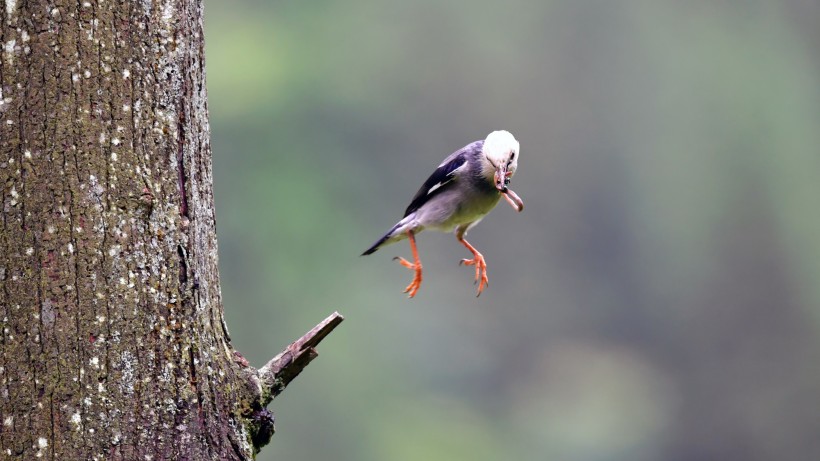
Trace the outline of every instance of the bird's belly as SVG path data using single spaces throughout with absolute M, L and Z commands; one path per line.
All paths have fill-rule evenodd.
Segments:
M 477 197 L 473 200 L 459 203 L 455 200 L 451 202 L 451 206 L 435 207 L 428 210 L 419 210 L 424 212 L 420 217 L 420 221 L 425 227 L 447 232 L 451 231 L 458 226 L 479 220 L 492 210 L 498 202 L 500 198 L 500 194 L 489 195 Z

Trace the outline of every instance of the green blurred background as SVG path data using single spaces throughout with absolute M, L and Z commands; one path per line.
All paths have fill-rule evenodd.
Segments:
M 335 309 L 348 320 L 320 346 L 321 355 L 273 405 L 278 431 L 260 460 L 640 460 L 808 460 L 820 457 L 820 3 L 813 1 L 511 1 L 507 2 L 359 1 L 248 1 L 206 3 L 206 48 L 222 285 L 227 319 L 235 345 L 257 367 Z M 476 300 L 471 270 L 456 265 L 467 254 L 452 235 L 429 232 L 418 239 L 427 278 L 415 300 L 401 294 L 412 274 L 390 259 L 410 252 L 405 242 L 364 258 L 358 255 L 399 218 L 413 193 L 448 153 L 501 127 L 514 133 L 523 146 L 520 167 L 512 185 L 527 205 L 520 215 L 502 202 L 469 236 L 488 259 L 491 286 Z

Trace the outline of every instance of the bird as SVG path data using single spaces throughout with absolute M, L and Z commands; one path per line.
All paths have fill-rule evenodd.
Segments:
M 524 204 L 520 197 L 509 188 L 510 181 L 517 169 L 521 145 L 509 131 L 499 130 L 490 133 L 485 139 L 475 141 L 452 153 L 442 162 L 423 184 L 412 199 L 403 216 L 393 227 L 364 252 L 361 256 L 369 255 L 386 245 L 409 239 L 413 262 L 399 256 L 392 258 L 403 266 L 414 271 L 413 279 L 404 291 L 411 299 L 417 294 L 422 282 L 422 267 L 416 243 L 416 235 L 426 229 L 455 233 L 457 240 L 471 252 L 474 257 L 462 259 L 459 264 L 475 267 L 475 281 L 478 285 L 477 297 L 488 284 L 487 265 L 484 256 L 465 239 L 466 234 L 493 209 L 502 197 L 519 213 L 523 210 Z

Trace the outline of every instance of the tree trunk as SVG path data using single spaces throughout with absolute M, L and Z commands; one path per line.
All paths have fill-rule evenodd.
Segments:
M 270 365 L 260 374 L 233 351 L 224 323 L 218 276 L 209 133 L 204 74 L 202 7 L 200 0 L 150 0 L 134 2 L 6 0 L 0 7 L 0 129 L 0 348 L 0 457 L 65 460 L 250 459 L 272 432 L 272 422 L 263 406 L 295 375 L 293 370 L 278 382 Z

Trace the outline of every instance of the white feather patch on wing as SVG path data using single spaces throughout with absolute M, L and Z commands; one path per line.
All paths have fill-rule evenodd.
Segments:
M 434 185 L 427 191 L 427 195 L 429 195 L 444 185 L 452 181 L 452 178 L 450 181 L 442 182 L 440 182 Z
M 457 175 L 467 167 L 467 161 L 463 164 L 448 174 L 448 178 L 446 181 L 438 182 L 428 189 L 426 195 L 430 195 L 431 194 L 438 189 L 450 183 L 455 180 Z M 444 165 L 444 163 L 441 164 Z

